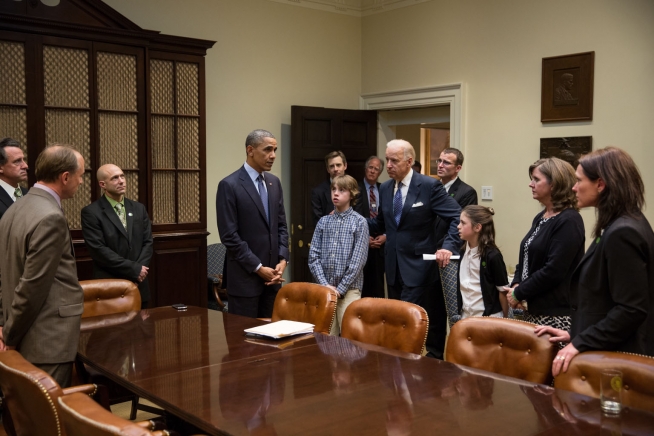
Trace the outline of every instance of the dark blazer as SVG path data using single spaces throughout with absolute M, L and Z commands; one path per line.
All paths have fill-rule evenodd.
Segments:
M 358 184 L 358 188 L 360 192 L 359 197 L 357 203 L 354 207 L 354 210 L 364 217 L 366 219 L 370 217 L 370 207 L 369 196 L 364 182 L 360 181 Z M 377 197 L 377 210 L 379 211 L 381 207 L 380 205 L 381 199 Z M 376 183 L 377 189 L 379 193 L 380 183 Z M 372 234 L 369 236 L 378 236 Z M 331 196 L 331 190 L 330 193 Z
M 437 262 L 423 261 L 422 254 L 434 254 L 437 250 L 434 229 L 435 220 L 439 216 L 449 222 L 449 231 L 442 247 L 454 253 L 458 252 L 461 244 L 457 229 L 461 209 L 454 199 L 448 195 L 440 181 L 414 171 L 408 189 L 399 224 L 395 222 L 393 210 L 393 193 L 395 182 L 392 178 L 380 185 L 381 211 L 375 219 L 368 219 L 371 234 L 386 234 L 387 238 L 384 251 L 386 276 L 389 285 L 395 285 L 396 267 L 401 269 L 403 282 L 409 287 L 428 286 L 436 277 L 437 271 Z
M 143 266 L 149 266 L 153 253 L 153 240 L 150 220 L 144 205 L 126 198 L 124 200 L 127 224 L 127 231 L 123 226 L 119 218 L 109 202 L 104 195 L 96 201 L 82 209 L 81 214 L 83 236 L 93 262 L 93 277 L 97 279 L 106 278 L 116 278 L 130 280 L 138 285 L 142 301 L 146 302 L 150 300 L 150 291 L 147 277 L 142 283 L 136 282 Z
M 459 178 L 457 178 L 449 189 L 448 194 L 459 204 L 462 209 L 469 205 L 478 205 L 478 199 L 476 190 L 464 182 Z M 437 243 L 437 247 L 441 248 L 448 231 L 448 222 L 439 218 L 437 218 L 435 226 L 435 232 Z
M 317 186 L 312 190 L 311 195 L 312 215 L 315 227 L 322 216 L 329 215 L 334 209 L 334 205 L 331 196 L 331 181 L 328 179 Z
M 0 187 L 0 220 L 4 214 L 10 206 L 14 204 L 14 201 L 4 189 Z M 28 191 L 26 188 L 21 187 L 21 190 L 24 196 Z
M 650 225 L 644 215 L 640 214 L 636 217 L 621 216 L 606 228 L 601 237 L 593 241 L 581 262 L 573 273 L 571 290 L 572 320 L 571 333 L 572 343 L 581 352 L 592 350 L 621 351 L 654 356 L 654 234 Z
M 277 177 L 268 172 L 264 174 L 268 192 L 270 223 L 266 219 L 264 208 L 257 190 L 245 168 L 241 168 L 225 178 L 219 183 L 216 202 L 218 228 L 221 241 L 227 248 L 226 270 L 227 274 L 227 289 L 229 294 L 244 297 L 255 297 L 261 295 L 265 285 L 263 280 L 254 272 L 258 265 L 274 268 L 283 259 L 289 260 L 288 236 L 281 183 Z
M 502 311 L 502 307 L 499 298 L 499 292 L 496 286 L 504 286 L 508 284 L 507 270 L 501 252 L 495 248 L 489 248 L 480 260 L 480 281 L 482 296 L 485 308 L 482 316 L 487 316 Z M 457 280 L 457 291 L 458 312 L 461 314 L 463 302 L 462 301 L 462 295 L 460 289 L 460 271 Z M 465 248 L 459 253 L 462 257 L 465 253 Z
M 6 345 L 13 346 L 30 362 L 40 364 L 53 364 L 74 361 L 77 352 L 80 330 L 80 321 L 83 310 L 83 292 L 78 281 L 76 265 L 70 233 L 64 213 L 55 199 L 51 194 L 40 188 L 32 188 L 27 195 L 9 208 L 0 223 L 0 232 L 1 308 L 0 323 L 4 326 L 2 331 Z
M 531 228 L 520 244 L 519 260 L 511 286 L 517 283 L 520 285 L 515 289 L 515 296 L 519 301 L 527 300 L 529 312 L 534 315 L 563 316 L 570 316 L 569 293 L 570 280 L 574 271 L 583 256 L 584 250 L 585 235 L 584 224 L 580 214 L 571 207 L 562 211 L 543 225 L 529 247 L 528 265 L 523 265 L 524 259 L 524 247 L 525 243 L 539 223 L 545 211 L 540 212 L 533 221 Z M 525 281 L 521 280 L 523 268 L 527 268 L 529 273 L 528 277 Z
M 362 297 L 371 297 L 384 298 L 385 295 L 384 290 L 384 246 L 377 248 L 369 248 L 367 261 L 364 270 L 364 279 L 362 292 Z M 353 209 L 367 219 L 370 217 L 370 207 L 369 196 L 364 181 L 359 181 L 359 188 L 360 193 L 359 200 Z M 377 210 L 380 211 L 380 198 L 377 198 Z M 375 183 L 379 192 L 380 183 Z M 372 238 L 379 235 L 371 234 Z

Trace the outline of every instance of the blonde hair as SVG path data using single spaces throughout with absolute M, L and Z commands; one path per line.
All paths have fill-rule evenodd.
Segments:
M 348 190 L 350 193 L 350 206 L 353 207 L 358 202 L 360 192 L 358 188 L 358 184 L 356 180 L 352 177 L 348 175 L 341 175 L 343 176 L 338 176 L 333 179 L 331 185 L 332 189 L 334 187 L 341 189 Z
M 551 158 L 541 159 L 537 161 L 529 167 L 529 174 L 531 179 L 534 170 L 537 168 L 546 178 L 551 187 L 551 198 L 552 206 L 555 212 L 559 212 L 567 208 L 578 209 L 576 196 L 572 189 L 576 182 L 576 178 L 575 171 L 571 164 L 559 158 L 553 157 Z

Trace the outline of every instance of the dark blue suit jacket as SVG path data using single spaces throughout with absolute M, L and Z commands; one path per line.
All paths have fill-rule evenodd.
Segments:
M 392 179 L 383 183 L 379 188 L 381 209 L 377 217 L 368 220 L 371 234 L 386 234 L 387 238 L 385 246 L 385 265 L 387 281 L 390 285 L 395 285 L 396 267 L 399 266 L 404 283 L 409 287 L 425 286 L 437 277 L 437 262 L 423 260 L 422 254 L 434 254 L 437 250 L 437 243 L 434 233 L 434 225 L 437 217 L 449 222 L 449 233 L 441 247 L 457 254 L 462 244 L 457 231 L 461 209 L 457 202 L 447 194 L 441 182 L 435 179 L 418 173 L 414 171 L 403 208 L 399 224 L 396 225 L 393 212 L 393 192 L 395 183 Z
M 250 297 L 260 296 L 264 289 L 265 283 L 254 271 L 258 265 L 274 268 L 282 258 L 289 259 L 287 226 L 281 184 L 279 179 L 267 171 L 264 176 L 268 192 L 270 223 L 266 220 L 264 208 L 257 190 L 245 168 L 241 168 L 225 178 L 219 183 L 216 204 L 218 228 L 221 241 L 227 248 L 226 272 L 228 293 L 235 296 Z
M 14 202 L 7 192 L 3 189 L 0 186 L 0 218 L 3 218 L 2 217 L 6 211 Z M 23 194 L 24 195 L 29 191 L 25 188 L 21 187 L 21 190 Z

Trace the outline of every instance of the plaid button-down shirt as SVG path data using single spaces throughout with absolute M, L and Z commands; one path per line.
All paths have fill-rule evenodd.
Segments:
M 309 267 L 317 282 L 322 285 L 330 285 L 336 287 L 338 292 L 343 296 L 349 289 L 356 289 L 361 290 L 363 285 L 363 269 L 366 262 L 368 253 L 369 233 L 367 221 L 350 207 L 345 213 L 336 211 L 331 215 L 323 216 L 318 223 L 314 232 L 309 255 Z

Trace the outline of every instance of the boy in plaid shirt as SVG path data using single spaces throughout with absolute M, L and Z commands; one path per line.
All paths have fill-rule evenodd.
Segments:
M 319 220 L 314 232 L 309 255 L 309 267 L 318 284 L 334 289 L 339 293 L 339 299 L 337 303 L 336 317 L 331 330 L 331 335 L 339 335 L 344 312 L 348 305 L 354 301 L 360 299 L 363 282 L 363 269 L 367 259 L 369 235 L 367 221 L 351 207 L 356 203 L 359 193 L 358 184 L 355 179 L 347 175 L 334 177 L 331 185 L 332 199 L 335 209 L 333 214 L 324 216 Z

